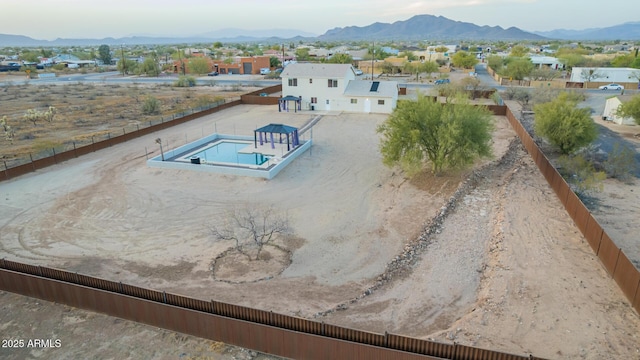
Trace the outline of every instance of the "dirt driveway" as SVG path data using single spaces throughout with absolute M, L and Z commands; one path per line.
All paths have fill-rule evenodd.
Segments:
M 0 256 L 19 261 L 50 266 L 203 299 L 213 299 L 380 332 L 389 332 L 543 357 L 576 359 L 637 358 L 640 353 L 640 320 L 612 280 L 607 275 L 547 184 L 522 149 L 512 144 L 515 136 L 504 118 L 498 118 L 494 146 L 497 160 L 480 173 L 477 185 L 469 186 L 453 211 L 424 248 L 415 250 L 412 264 L 387 282 L 380 281 L 388 266 L 420 233 L 423 226 L 439 211 L 467 173 L 435 178 L 426 175 L 410 181 L 382 165 L 375 128 L 386 116 L 357 114 L 325 114 L 313 131 L 314 147 L 270 181 L 189 171 L 146 167 L 145 149 L 157 153 L 155 138 L 167 139 L 170 149 L 218 129 L 221 133 L 250 135 L 253 129 L 272 121 L 300 127 L 317 113 L 279 113 L 270 107 L 240 106 L 1 184 L 0 185 Z M 119 325 L 119 320 L 87 321 L 93 314 L 76 315 L 76 310 L 53 308 L 39 302 L 36 309 L 3 304 L 3 335 L 29 337 L 58 336 L 64 344 L 84 343 L 80 356 L 115 358 L 210 356 L 209 349 L 216 344 L 134 324 Z M 210 227 L 223 224 L 227 207 L 269 205 L 289 215 L 297 240 L 281 244 L 293 252 L 289 265 L 263 280 L 247 282 L 239 272 L 233 282 L 214 279 L 211 261 L 233 244 L 213 239 Z M 29 355 L 44 358 L 68 358 L 77 355 L 75 345 Z M 35 302 L 3 293 L 9 304 Z M 51 326 L 62 323 L 52 334 Z

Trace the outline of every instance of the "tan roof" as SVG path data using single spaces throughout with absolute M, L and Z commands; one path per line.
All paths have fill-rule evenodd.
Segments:
M 282 78 L 295 78 L 299 77 L 306 78 L 343 78 L 348 71 L 353 71 L 351 64 L 332 64 L 310 63 L 293 63 L 295 64 L 290 64 L 285 67 L 281 75 Z

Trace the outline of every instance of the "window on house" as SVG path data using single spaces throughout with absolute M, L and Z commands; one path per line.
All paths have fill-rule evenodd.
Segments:
M 338 81 L 335 79 L 328 79 L 328 87 L 330 88 L 334 87 L 332 88 L 338 87 Z
M 328 99 L 326 101 L 327 106 L 328 104 L 329 106 L 329 102 L 330 103 Z
M 315 104 L 316 102 L 317 104 L 317 97 L 311 97 L 311 103 Z
M 288 79 L 288 85 L 291 86 L 297 86 L 297 78 L 290 78 L 292 79 Z
M 351 104 L 357 104 L 357 99 L 350 99 Z
M 313 83 L 313 79 L 310 78 L 309 81 L 310 85 L 311 84 Z
M 385 104 L 385 100 L 378 100 L 378 105 L 384 105 Z

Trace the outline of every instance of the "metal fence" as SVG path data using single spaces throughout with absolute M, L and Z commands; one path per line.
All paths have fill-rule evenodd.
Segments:
M 2 259 L 0 263 L 0 289 L 32 297 L 105 314 L 162 328 L 289 358 L 320 359 L 394 359 L 510 360 L 539 359 L 530 355 L 522 356 L 456 344 L 441 343 L 398 335 L 373 333 L 237 305 L 214 301 L 207 301 L 144 288 L 56 269 L 25 264 Z
M 640 314 L 640 273 L 620 248 L 616 246 L 614 242 L 604 230 L 595 218 L 566 182 L 537 145 L 529 134 L 507 106 L 506 115 L 511 125 L 518 135 L 526 149 L 549 184 L 556 194 L 570 216 L 604 266 L 607 271 L 623 292 L 635 310 Z
M 230 102 L 219 102 L 202 107 L 191 109 L 185 113 L 175 114 L 166 118 L 161 118 L 154 121 L 150 121 L 142 126 L 138 126 L 122 129 L 122 133 L 108 133 L 103 136 L 91 138 L 88 143 L 81 144 L 74 142 L 70 144 L 68 150 L 66 147 L 49 149 L 35 156 L 30 155 L 29 158 L 9 164 L 5 161 L 3 170 L 0 170 L 0 181 L 7 180 L 93 152 L 118 144 L 164 129 L 240 104 L 242 100 L 238 100 Z
M 455 344 L 448 344 L 390 334 L 376 334 L 241 306 L 213 301 L 206 301 L 138 287 L 61 270 L 4 260 L 0 261 L 0 289 L 102 313 L 180 332 L 290 358 L 320 359 L 333 358 L 368 359 L 428 359 L 503 360 L 539 359 L 531 355 L 521 356 Z M 549 161 L 508 107 L 495 106 L 492 111 L 498 114 L 504 113 L 530 155 L 606 269 L 622 290 L 636 311 L 640 312 L 640 273 L 622 251 L 615 244 Z M 6 168 L 0 180 L 9 179 L 63 161 L 98 150 L 217 111 L 240 104 L 240 100 L 217 107 L 97 142 L 10 169 Z

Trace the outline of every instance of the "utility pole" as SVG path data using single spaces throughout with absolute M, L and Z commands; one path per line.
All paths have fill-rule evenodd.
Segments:
M 121 45 L 122 61 L 123 77 L 125 76 L 126 70 L 126 60 L 124 54 L 123 44 Z
M 373 82 L 374 76 L 374 69 L 375 51 L 375 40 L 372 44 L 372 55 L 371 72 L 371 78 Z

